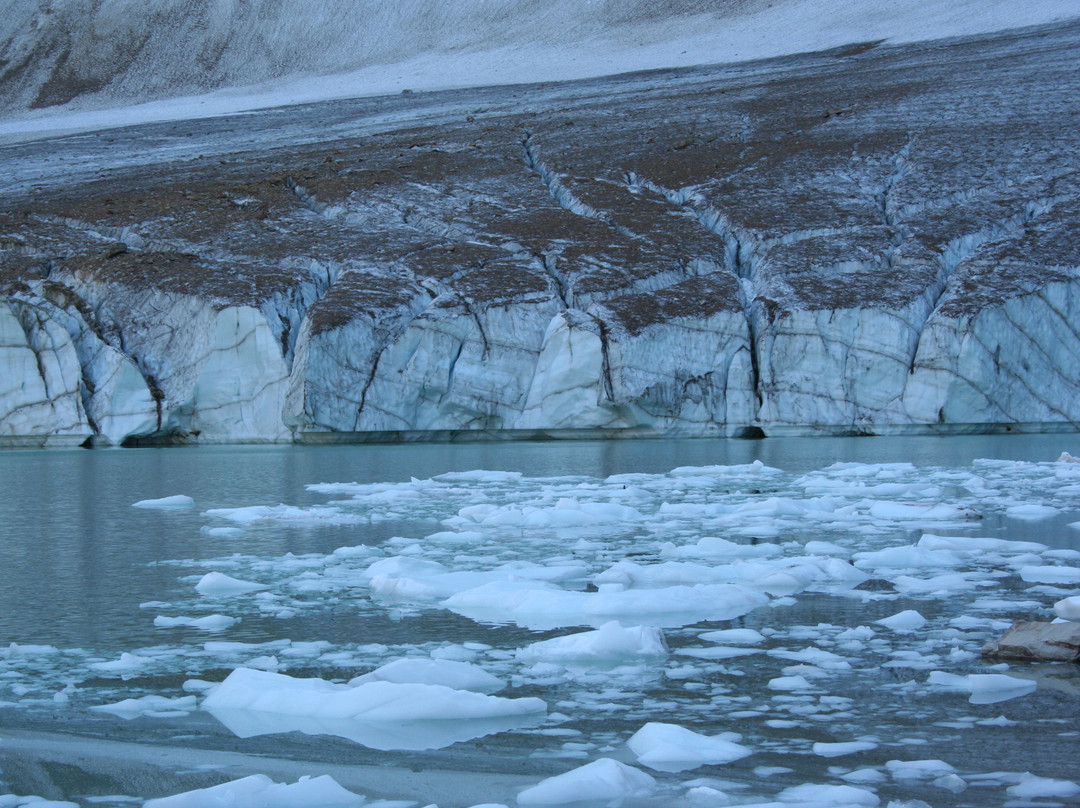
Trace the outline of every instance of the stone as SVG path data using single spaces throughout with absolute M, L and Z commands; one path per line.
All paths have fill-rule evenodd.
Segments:
M 1049 622 L 1017 620 L 999 639 L 988 642 L 982 649 L 983 655 L 998 658 L 1042 661 L 1052 661 L 1075 662 L 1080 661 L 1080 623 L 1070 622 Z

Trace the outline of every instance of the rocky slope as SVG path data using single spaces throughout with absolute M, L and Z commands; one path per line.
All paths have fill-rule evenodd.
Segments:
M 421 436 L 722 435 L 1075 428 L 1080 422 L 1080 202 L 1078 24 L 1062 24 L 1023 32 L 905 47 L 864 45 L 744 65 L 649 73 L 569 84 L 421 94 L 290 108 L 233 118 L 157 125 L 0 147 L 0 288 L 0 438 L 7 443 L 408 439 Z

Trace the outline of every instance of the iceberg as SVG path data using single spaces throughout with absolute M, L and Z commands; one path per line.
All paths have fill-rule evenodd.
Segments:
M 753 750 L 741 744 L 742 736 L 729 732 L 718 736 L 706 736 L 677 725 L 651 721 L 637 731 L 626 743 L 637 758 L 638 762 L 655 770 L 672 773 L 697 768 L 703 765 L 715 765 L 729 763 L 752 754 Z
M 539 720 L 546 712 L 546 703 L 537 698 L 507 699 L 440 685 L 372 680 L 353 685 L 339 685 L 319 679 L 298 679 L 272 672 L 238 668 L 207 696 L 200 706 L 241 738 L 291 731 L 340 736 L 374 749 L 437 749 L 458 742 L 506 730 Z
M 535 642 L 517 651 L 516 658 L 523 662 L 555 662 L 568 665 L 607 666 L 636 663 L 642 661 L 661 660 L 668 655 L 668 647 L 662 631 L 658 628 L 641 626 L 623 627 L 616 621 L 608 621 L 595 630 Z
M 517 798 L 518 805 L 523 806 L 561 805 L 578 803 L 583 804 L 616 805 L 627 799 L 650 796 L 655 787 L 655 780 L 644 772 L 608 758 L 601 758 L 571 771 L 545 779 L 538 784 L 521 792 Z
M 365 797 L 348 791 L 341 787 L 331 776 L 301 777 L 295 784 L 277 783 L 264 775 L 252 775 L 247 777 L 207 788 L 185 792 L 166 797 L 147 800 L 143 808 L 359 808 L 365 803 Z

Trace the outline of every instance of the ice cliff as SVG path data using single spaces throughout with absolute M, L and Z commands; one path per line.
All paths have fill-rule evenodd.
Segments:
M 1076 23 L 970 39 L 892 47 L 874 43 L 750 64 L 647 73 L 575 83 L 409 95 L 291 108 L 240 117 L 149 126 L 0 147 L 0 438 L 9 443 L 180 441 L 307 441 L 459 435 L 728 435 L 1074 428 L 1080 423 L 1080 163 L 1076 151 L 1080 80 L 1075 64 L 1080 28 Z

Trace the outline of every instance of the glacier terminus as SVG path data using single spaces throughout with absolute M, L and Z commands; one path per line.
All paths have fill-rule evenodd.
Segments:
M 1080 124 L 1080 22 L 903 45 L 875 42 L 738 64 L 658 70 L 576 81 L 413 93 L 293 106 L 223 117 L 157 123 L 0 145 L 0 441 L 7 445 L 359 441 L 473 437 L 734 436 L 1074 430 L 1080 421 L 1080 177 L 1076 135 Z

